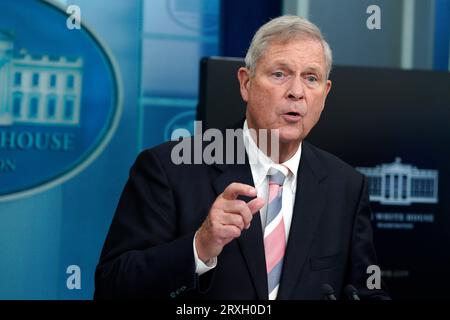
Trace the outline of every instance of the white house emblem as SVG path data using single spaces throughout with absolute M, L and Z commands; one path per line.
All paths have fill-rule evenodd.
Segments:
M 67 15 L 64 8 L 56 7 L 52 2 L 23 0 L 19 3 L 12 1 L 0 1 L 0 201 L 11 200 L 45 190 L 65 181 L 80 172 L 102 152 L 110 140 L 118 124 L 121 113 L 121 81 L 113 57 L 93 32 L 82 23 L 80 30 L 69 30 L 66 26 Z
M 355 168 L 360 172 L 367 176 L 370 198 L 371 201 L 377 202 L 388 205 L 409 205 L 413 203 L 427 203 L 432 204 L 438 202 L 438 170 L 419 169 L 414 166 L 402 163 L 400 158 L 396 158 L 395 162 L 386 164 L 382 164 L 372 168 L 362 167 Z

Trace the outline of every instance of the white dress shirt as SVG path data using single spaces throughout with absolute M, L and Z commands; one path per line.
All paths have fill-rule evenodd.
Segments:
M 301 155 L 301 142 L 295 154 L 281 165 L 276 163 L 260 150 L 251 136 L 248 127 L 246 120 L 243 127 L 243 135 L 245 148 L 247 153 L 254 183 L 257 190 L 257 196 L 261 198 L 266 199 L 266 203 L 260 211 L 260 215 L 263 235 L 266 222 L 268 191 L 268 180 L 267 176 L 269 169 L 273 167 L 285 171 L 285 167 L 289 168 L 289 173 L 285 180 L 283 185 L 282 206 L 282 212 L 285 225 L 286 242 L 288 238 L 291 224 L 297 184 L 297 173 Z M 199 259 L 195 246 L 195 236 L 194 238 L 193 247 L 196 266 L 196 273 L 200 275 L 214 268 L 217 264 L 217 257 L 208 262 L 208 266 Z
M 243 134 L 252 174 L 258 197 L 268 200 L 268 180 L 267 176 L 269 169 L 273 167 L 281 171 L 285 172 L 283 166 L 288 168 L 290 172 L 284 181 L 283 187 L 282 206 L 282 213 L 285 224 L 286 240 L 287 241 L 290 229 L 297 184 L 297 172 L 301 155 L 301 142 L 295 154 L 281 165 L 276 163 L 263 152 L 259 149 L 254 141 L 251 137 L 247 125 L 247 121 L 244 122 Z M 264 235 L 264 230 L 266 223 L 267 203 L 260 211 L 262 229 Z

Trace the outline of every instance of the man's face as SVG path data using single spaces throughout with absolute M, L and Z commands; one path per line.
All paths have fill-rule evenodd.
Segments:
M 317 122 L 324 107 L 326 97 L 331 87 L 331 81 L 326 79 L 326 68 L 323 49 L 321 43 L 317 40 L 300 38 L 292 40 L 286 43 L 269 43 L 264 53 L 257 62 L 255 73 L 252 78 L 248 69 L 244 68 L 239 69 L 238 76 L 240 83 L 240 88 L 243 99 L 247 104 L 246 116 L 249 128 L 260 129 L 279 129 L 280 144 L 297 144 L 306 137 Z

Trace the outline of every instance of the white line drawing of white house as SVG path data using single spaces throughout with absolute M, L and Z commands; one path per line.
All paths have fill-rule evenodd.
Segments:
M 393 163 L 383 164 L 371 168 L 365 167 L 355 168 L 368 178 L 368 186 L 371 201 L 389 205 L 410 205 L 413 203 L 430 203 L 428 204 L 438 203 L 438 170 L 432 170 L 420 169 L 411 165 L 401 163 L 401 158 L 397 157 Z
M 23 124 L 77 126 L 80 121 L 80 111 L 83 61 L 80 57 L 73 59 L 63 57 L 51 58 L 47 55 L 37 56 L 28 54 L 25 50 L 21 50 L 19 54 L 14 54 L 14 35 L 0 30 L 0 126 L 9 126 L 15 123 Z

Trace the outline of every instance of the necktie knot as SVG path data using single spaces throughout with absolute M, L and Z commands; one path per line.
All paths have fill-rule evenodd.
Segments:
M 286 177 L 287 174 L 276 168 L 272 167 L 268 172 L 269 184 L 276 184 L 280 186 L 282 186 Z

